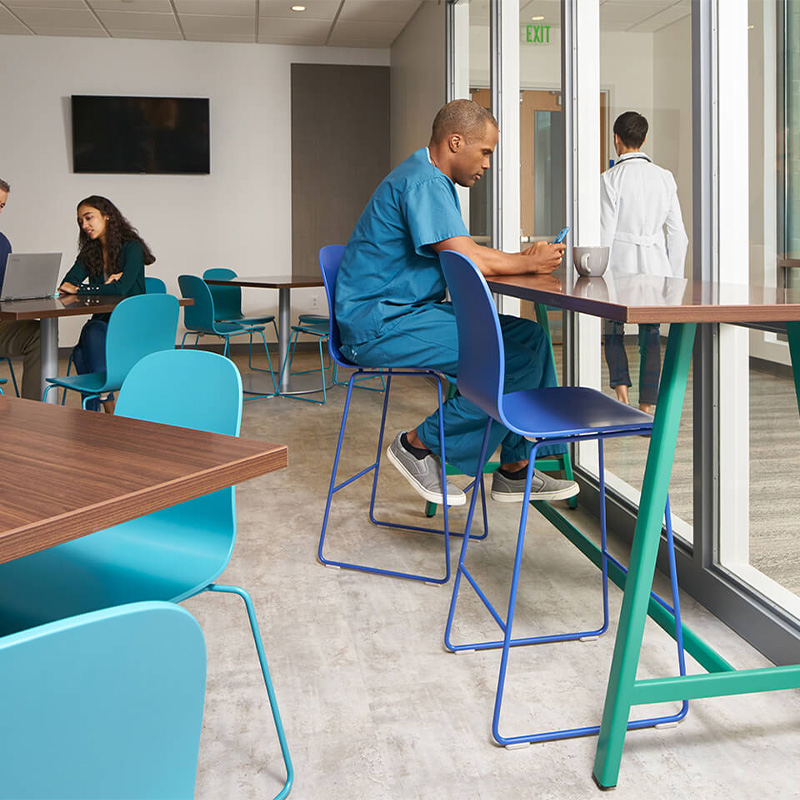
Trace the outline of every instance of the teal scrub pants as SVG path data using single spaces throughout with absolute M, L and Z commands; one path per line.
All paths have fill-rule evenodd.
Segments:
M 458 349 L 457 324 L 451 303 L 439 303 L 419 306 L 391 322 L 379 337 L 363 344 L 341 346 L 341 352 L 352 362 L 366 367 L 427 368 L 457 379 Z M 500 314 L 500 323 L 504 341 L 506 362 L 504 390 L 506 394 L 522 390 L 556 386 L 557 382 L 549 341 L 542 327 L 533 321 Z M 488 415 L 457 392 L 443 407 L 446 461 L 467 475 L 474 477 Z M 505 464 L 528 459 L 532 447 L 531 442 L 494 421 L 491 429 L 488 451 L 490 455 L 501 446 L 500 461 Z M 428 448 L 439 456 L 439 414 L 438 409 L 419 426 L 419 437 Z M 562 445 L 542 446 L 537 452 L 538 456 L 565 452 Z

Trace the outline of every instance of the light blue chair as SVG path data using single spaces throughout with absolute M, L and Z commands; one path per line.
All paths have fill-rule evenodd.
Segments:
M 137 362 L 150 353 L 174 348 L 177 332 L 179 305 L 177 298 L 167 294 L 144 294 L 126 298 L 115 307 L 110 316 L 106 339 L 106 371 L 61 377 L 47 378 L 48 385 L 43 394 L 43 401 L 53 386 L 83 393 L 83 409 L 89 400 L 110 392 L 119 390 L 130 370 Z
M 166 283 L 160 278 L 152 276 L 147 276 L 145 279 L 145 288 L 147 294 L 163 294 L 167 293 Z
M 224 342 L 223 356 L 228 356 L 231 338 L 245 335 L 249 337 L 248 365 L 250 369 L 262 372 L 269 372 L 273 386 L 273 394 L 250 397 L 248 399 L 279 394 L 264 331 L 264 324 L 244 324 L 240 322 L 218 321 L 215 317 L 215 302 L 209 286 L 202 278 L 192 275 L 181 275 L 178 279 L 179 287 L 183 297 L 192 299 L 193 305 L 184 306 L 184 323 L 186 331 L 181 342 L 181 348 L 185 345 L 186 338 L 191 335 L 195 335 L 195 346 L 202 335 L 209 335 L 222 338 Z M 253 334 L 258 334 L 262 339 L 268 361 L 268 370 L 254 366 L 252 362 Z
M 7 379 L 0 379 L 0 387 L 1 387 L 7 383 Z M 4 392 L 2 388 L 0 388 L 0 395 L 2 395 L 5 393 Z
M 533 441 L 522 507 L 506 617 L 493 605 L 465 565 L 477 494 L 472 492 L 465 532 L 459 558 L 445 631 L 445 645 L 451 652 L 502 648 L 501 665 L 495 697 L 492 732 L 495 741 L 504 746 L 597 734 L 599 725 L 513 736 L 501 735 L 499 726 L 510 648 L 515 646 L 594 638 L 605 632 L 609 622 L 608 591 L 608 562 L 624 572 L 624 567 L 607 553 L 606 535 L 603 439 L 625 436 L 650 436 L 653 424 L 653 418 L 596 390 L 580 387 L 561 387 L 527 390 L 504 394 L 505 354 L 499 319 L 488 286 L 480 271 L 471 260 L 454 251 L 442 251 L 440 260 L 456 314 L 459 346 L 458 387 L 460 393 L 486 412 L 488 419 L 479 462 L 482 469 L 491 454 L 487 452 L 489 432 L 493 420 Z M 603 619 L 600 627 L 590 630 L 513 639 L 512 631 L 530 500 L 531 481 L 537 449 L 545 443 L 577 443 L 597 440 L 599 448 L 599 469 L 601 549 L 600 565 L 603 600 Z M 452 629 L 462 577 L 471 585 L 501 630 L 502 639 L 458 644 L 452 642 Z M 672 578 L 673 607 L 652 595 L 674 617 L 680 674 L 685 674 L 677 581 L 669 511 L 667 507 L 667 538 Z M 689 711 L 686 701 L 675 715 L 629 722 L 629 728 L 649 727 L 679 721 Z
M 135 797 L 139 800 L 192 800 L 194 792 L 205 696 L 206 656 L 203 634 L 195 619 L 185 610 L 170 603 L 145 602 L 95 611 L 0 638 L 0 680 L 5 734 L 0 752 L 0 800 L 128 800 Z
M 207 284 L 214 300 L 215 316 L 216 321 L 238 322 L 239 324 L 248 326 L 272 324 L 277 341 L 278 335 L 277 325 L 274 314 L 254 317 L 245 317 L 242 311 L 242 292 L 240 286 L 232 285 L 228 286 Z M 236 272 L 232 269 L 218 267 L 205 270 L 203 274 L 203 280 L 230 280 L 238 277 Z
M 319 261 L 330 312 L 328 345 L 331 358 L 338 365 L 353 370 L 347 384 L 347 391 L 318 547 L 318 559 L 323 565 L 395 577 L 440 584 L 447 583 L 451 574 L 449 537 L 462 535 L 450 532 L 448 507 L 446 501 L 443 507 L 443 529 L 406 525 L 380 520 L 375 516 L 375 504 L 380 465 L 382 456 L 386 417 L 393 378 L 427 376 L 436 381 L 440 424 L 439 435 L 441 453 L 445 453 L 443 427 L 441 423 L 443 398 L 442 376 L 432 369 L 383 369 L 362 367 L 346 359 L 340 351 L 340 338 L 335 316 L 335 286 L 344 249 L 343 245 L 328 245 L 319 250 Z M 444 574 L 440 576 L 394 570 L 335 559 L 325 556 L 325 546 L 329 520 L 334 495 L 358 479 L 371 473 L 373 474 L 372 490 L 368 515 L 370 522 L 376 526 L 406 531 L 443 534 L 444 550 Z M 386 377 L 386 385 L 375 460 L 368 466 L 351 476 L 337 483 L 337 476 L 352 393 L 357 381 L 366 377 Z M 446 495 L 445 458 L 442 458 L 442 476 Z M 482 483 L 481 490 L 485 519 L 485 500 Z M 485 538 L 485 534 L 474 538 Z
M 287 773 L 286 782 L 276 798 L 287 797 L 293 780 L 293 770 L 252 600 L 243 588 L 214 583 L 228 565 L 234 546 L 236 532 L 235 489 L 230 487 L 52 548 L 0 565 L 0 635 L 96 609 L 142 600 L 182 601 L 205 590 L 238 594 L 244 601 Z M 132 368 L 119 394 L 115 415 L 235 436 L 239 436 L 242 405 L 241 377 L 233 362 L 217 354 L 196 350 L 171 350 L 149 355 Z

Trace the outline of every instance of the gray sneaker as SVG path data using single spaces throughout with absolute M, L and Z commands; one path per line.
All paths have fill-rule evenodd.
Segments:
M 417 459 L 414 455 L 404 448 L 401 442 L 402 433 L 398 433 L 396 437 L 387 449 L 387 457 L 412 486 L 426 501 L 437 504 L 443 504 L 443 496 L 440 459 L 431 452 L 422 459 Z M 447 486 L 447 494 L 448 506 L 460 506 L 466 504 L 466 496 L 462 490 L 448 481 Z
M 555 479 L 535 468 L 531 481 L 530 501 L 544 500 L 548 501 L 569 499 L 579 493 L 579 486 L 575 481 Z M 510 479 L 496 470 L 493 475 L 491 496 L 495 501 L 508 503 L 524 501 L 525 479 Z

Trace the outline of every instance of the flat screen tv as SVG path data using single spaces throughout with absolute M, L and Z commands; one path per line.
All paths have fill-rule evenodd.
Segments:
M 113 96 L 71 95 L 73 146 L 73 170 L 78 173 L 208 174 L 210 170 L 209 122 L 209 100 L 204 98 L 135 97 Z

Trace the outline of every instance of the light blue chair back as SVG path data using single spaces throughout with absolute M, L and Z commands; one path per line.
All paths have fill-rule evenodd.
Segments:
M 0 797 L 4 800 L 107 800 L 172 798 L 186 800 L 193 799 L 205 695 L 206 655 L 203 634 L 193 616 L 173 603 L 143 602 L 64 619 L 0 639 L 0 685 L 4 686 L 2 705 L 6 733 L 0 753 Z
M 151 276 L 147 276 L 145 279 L 146 294 L 152 294 L 167 293 L 167 288 L 165 282 L 160 278 Z
M 458 392 L 494 418 L 503 421 L 502 396 L 504 383 L 505 363 L 502 334 L 496 309 L 484 277 L 471 260 L 457 252 L 445 250 L 438 254 L 458 323 L 459 360 L 458 365 Z
M 214 301 L 215 313 L 215 320 L 237 320 L 243 318 L 242 306 L 242 297 L 241 286 L 208 285 Z M 237 273 L 233 269 L 217 267 L 205 270 L 202 276 L 204 280 L 210 279 L 217 280 L 229 280 L 237 277 Z
M 155 352 L 174 349 L 176 340 L 179 311 L 179 304 L 176 297 L 166 294 L 145 294 L 126 298 L 114 308 L 109 321 L 106 340 L 106 388 L 115 389 L 120 387 L 133 366 L 144 357 Z
M 242 385 L 239 371 L 233 362 L 215 353 L 198 350 L 171 350 L 152 354 L 141 360 L 129 373 L 120 391 L 115 410 L 115 415 L 233 436 L 239 436 L 242 410 Z
M 328 344 L 331 357 L 336 363 L 343 367 L 352 368 L 356 366 L 342 355 L 340 351 L 341 341 L 335 314 L 335 289 L 340 265 L 345 249 L 344 245 L 328 245 L 321 248 L 319 252 L 319 261 L 329 309 L 329 337 Z
M 184 306 L 184 325 L 188 330 L 211 334 L 220 335 L 215 325 L 215 304 L 210 288 L 201 277 L 193 275 L 180 275 L 178 279 L 179 287 L 182 297 L 192 299 L 193 305 Z

